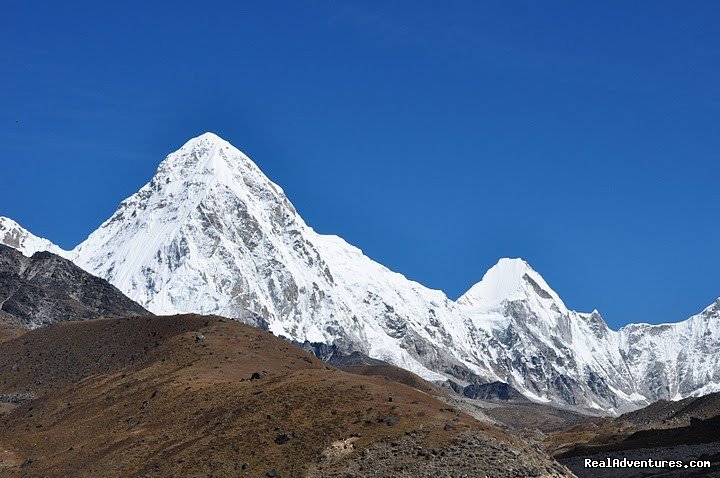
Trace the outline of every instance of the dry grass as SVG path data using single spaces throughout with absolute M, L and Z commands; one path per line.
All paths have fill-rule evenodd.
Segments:
M 354 445 L 358 450 L 382 440 L 393 440 L 413 432 L 423 435 L 427 447 L 440 446 L 461 432 L 476 431 L 511 441 L 498 429 L 481 424 L 420 390 L 380 377 L 364 376 L 340 371 L 268 333 L 233 321 L 196 316 L 166 317 L 113 319 L 63 324 L 31 332 L 0 345 L 0 393 L 33 392 L 40 398 L 23 404 L 3 417 L 0 429 L 0 448 L 5 454 L 3 476 L 262 476 L 273 468 L 279 476 L 300 476 L 332 443 L 355 436 Z M 252 373 L 266 371 L 264 378 L 251 380 Z

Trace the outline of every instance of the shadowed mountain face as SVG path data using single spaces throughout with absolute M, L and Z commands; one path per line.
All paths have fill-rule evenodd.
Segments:
M 359 476 L 569 476 L 563 468 L 535 448 L 491 425 L 483 424 L 425 391 L 379 376 L 365 376 L 341 371 L 287 342 L 257 328 L 216 317 L 189 315 L 166 317 L 136 317 L 61 323 L 29 332 L 0 344 L 0 429 L 0 477 L 41 476 L 165 477 L 170 476 L 332 477 Z
M 69 261 L 49 252 L 37 252 L 30 257 L 25 256 L 15 249 L 0 244 L 0 325 L 8 327 L 35 328 L 62 321 L 83 320 L 102 317 L 140 315 L 149 314 L 144 308 L 125 296 L 116 288 L 107 282 L 84 271 Z

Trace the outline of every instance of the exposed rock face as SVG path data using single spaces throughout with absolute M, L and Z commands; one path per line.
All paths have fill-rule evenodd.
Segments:
M 222 315 L 265 328 L 300 343 L 327 344 L 343 352 L 357 351 L 416 373 L 428 380 L 443 381 L 451 377 L 462 386 L 492 382 L 505 382 L 532 400 L 617 413 L 642 406 L 657 399 L 682 397 L 720 389 L 720 302 L 684 322 L 660 326 L 630 325 L 619 331 L 610 330 L 598 312 L 584 314 L 569 309 L 538 273 L 521 259 L 503 259 L 457 301 L 392 272 L 337 236 L 318 234 L 303 221 L 280 187 L 271 182 L 247 156 L 214 134 L 206 133 L 188 142 L 161 163 L 155 176 L 137 193 L 122 202 L 116 212 L 72 252 L 64 253 L 86 270 L 105 279 L 152 312 L 162 314 L 192 312 Z M 15 236 L 28 237 L 29 233 L 20 231 Z
M 102 279 L 92 276 L 69 261 L 49 252 L 37 252 L 30 257 L 26 257 L 16 250 L 0 244 L 0 322 L 4 325 L 34 328 L 62 321 L 81 320 L 103 317 L 148 314 L 145 309 L 122 294 L 119 290 Z
M 481 384 L 472 384 L 465 387 L 462 391 L 463 395 L 466 397 L 474 399 L 491 400 L 503 400 L 524 399 L 523 395 L 506 383 L 500 382 L 491 382 L 493 383 Z

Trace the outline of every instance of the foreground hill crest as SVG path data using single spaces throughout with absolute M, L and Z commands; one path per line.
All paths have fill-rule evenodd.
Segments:
M 569 310 L 543 278 L 522 259 L 503 259 L 456 302 L 379 264 L 337 236 L 319 235 L 303 221 L 280 187 L 267 178 L 245 154 L 212 133 L 204 133 L 165 158 L 152 179 L 136 193 L 121 203 L 116 212 L 72 252 L 63 252 L 82 268 L 107 280 L 153 313 L 165 314 L 194 312 L 227 316 L 265 328 L 297 341 L 329 343 L 393 363 L 431 380 L 452 380 L 463 385 L 487 381 L 506 381 L 530 399 L 618 413 L 663 398 L 680 397 L 720 388 L 720 322 L 718 309 L 660 328 L 642 324 L 611 331 L 597 312 L 586 314 Z

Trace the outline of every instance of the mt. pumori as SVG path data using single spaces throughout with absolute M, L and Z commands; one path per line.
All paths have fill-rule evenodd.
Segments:
M 522 259 L 502 259 L 456 302 L 382 266 L 339 237 L 318 234 L 303 221 L 279 186 L 270 181 L 247 156 L 214 134 L 207 133 L 193 139 L 163 161 L 151 181 L 119 205 L 117 211 L 73 251 L 64 251 L 46 240 L 37 238 L 7 218 L 0 218 L 0 241 L 28 255 L 43 249 L 68 257 L 85 270 L 106 280 L 156 315 L 189 312 L 219 314 L 257 325 L 294 340 L 334 344 L 342 349 L 356 350 L 410 370 L 432 381 L 452 380 L 461 384 L 492 381 L 507 382 L 532 400 L 617 413 L 645 405 L 659 399 L 671 399 L 720 390 L 720 299 L 702 312 L 681 323 L 661 325 L 633 324 L 613 332 L 596 311 L 588 314 L 571 311 L 543 279 Z

